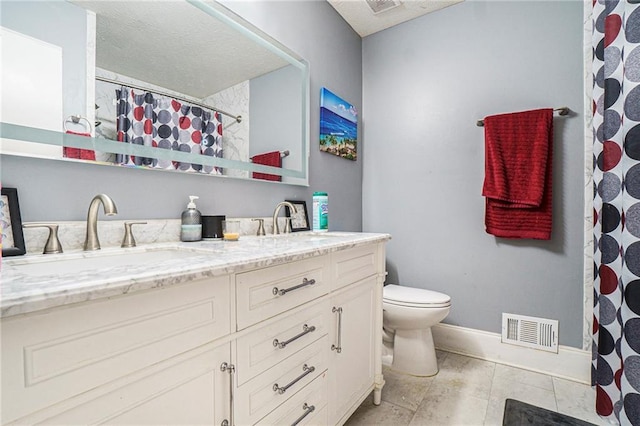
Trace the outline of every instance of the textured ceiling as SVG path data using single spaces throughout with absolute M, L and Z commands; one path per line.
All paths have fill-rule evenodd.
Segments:
M 72 0 L 74 4 L 97 13 L 96 46 L 96 66 L 201 99 L 239 83 L 282 67 L 289 64 L 278 56 L 185 1 L 116 1 Z
M 221 24 L 214 18 L 184 1 L 167 0 L 163 1 L 122 1 L 70 0 L 75 4 L 95 12 L 97 16 L 96 65 L 101 68 L 201 99 L 239 83 L 288 65 L 284 60 L 230 28 Z M 459 2 L 463 0 L 399 0 L 399 6 L 375 15 L 364 0 L 327 0 L 338 12 L 362 37 Z
M 364 37 L 404 22 L 463 1 L 463 0 L 396 0 L 401 5 L 376 14 L 374 14 L 367 4 L 366 0 L 327 0 L 360 36 Z

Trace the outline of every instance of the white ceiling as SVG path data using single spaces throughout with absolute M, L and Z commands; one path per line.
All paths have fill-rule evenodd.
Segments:
M 375 14 L 370 8 L 365 0 L 327 0 L 351 27 L 362 37 L 369 35 L 407 21 L 452 5 L 464 1 L 462 0 L 395 0 L 398 6 Z M 387 1 L 391 2 L 393 0 L 377 0 L 378 4 Z
M 96 65 L 104 69 L 199 98 L 203 98 L 238 83 L 287 65 L 285 61 L 265 48 L 236 33 L 224 25 L 215 25 L 215 19 L 184 1 L 122 1 L 70 0 L 75 4 L 94 11 L 97 15 L 97 48 Z M 464 0 L 395 0 L 398 6 L 375 15 L 364 0 L 327 0 L 351 26 L 362 37 L 459 2 Z M 392 0 L 376 0 L 380 3 Z
M 282 67 L 289 64 L 265 47 L 257 43 L 185 1 L 119 1 L 71 0 L 74 4 L 96 12 L 96 66 L 114 72 L 200 99 L 204 98 L 234 85 Z

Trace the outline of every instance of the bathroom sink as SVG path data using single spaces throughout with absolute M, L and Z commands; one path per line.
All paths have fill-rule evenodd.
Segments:
M 16 272 L 33 276 L 40 276 L 74 274 L 112 268 L 138 268 L 142 266 L 190 258 L 207 253 L 175 247 L 149 250 L 129 250 L 125 251 L 119 250 L 42 256 L 36 259 L 26 259 L 22 262 L 11 263 Z

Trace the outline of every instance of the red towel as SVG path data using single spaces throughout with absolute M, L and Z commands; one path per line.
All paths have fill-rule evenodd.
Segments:
M 553 137 L 553 110 L 550 108 L 485 117 L 485 178 L 482 195 L 486 197 L 486 208 L 485 223 L 487 233 L 500 237 L 515 238 L 550 239 L 552 224 L 552 159 Z
M 84 149 L 69 147 L 63 147 L 63 156 L 66 158 L 72 158 L 77 159 L 90 160 L 95 161 L 95 152 L 92 150 Z M 75 132 L 67 130 L 66 133 L 76 135 L 82 136 L 91 137 L 90 133 Z
M 281 167 L 282 164 L 280 151 L 273 151 L 268 153 L 260 154 L 256 155 L 252 157 L 252 162 L 256 164 L 267 165 L 265 166 Z M 273 181 L 281 181 L 281 176 L 256 172 L 254 171 L 252 175 L 254 179 L 259 179 Z

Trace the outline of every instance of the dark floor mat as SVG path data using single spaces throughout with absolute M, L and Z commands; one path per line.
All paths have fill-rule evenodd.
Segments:
M 506 399 L 505 408 L 502 426 L 595 426 L 593 424 L 565 415 L 519 401 L 511 399 Z

